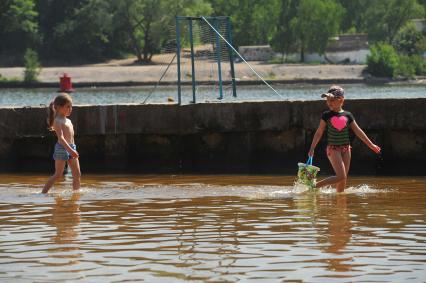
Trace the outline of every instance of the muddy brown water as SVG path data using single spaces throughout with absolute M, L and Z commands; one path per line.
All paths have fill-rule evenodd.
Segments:
M 47 195 L 39 194 L 47 176 L 35 175 L 0 175 L 0 282 L 133 282 L 137 281 L 158 282 L 369 282 L 426 282 L 426 177 L 351 178 L 348 189 L 342 194 L 336 194 L 334 189 L 326 188 L 313 192 L 293 185 L 294 176 L 242 176 L 84 175 L 81 192 L 71 192 L 71 180 L 69 175 Z

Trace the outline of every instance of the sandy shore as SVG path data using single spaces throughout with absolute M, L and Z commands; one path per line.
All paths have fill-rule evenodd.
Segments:
M 40 83 L 57 83 L 60 76 L 64 73 L 69 74 L 72 78 L 72 82 L 76 84 L 99 83 L 157 83 L 167 66 L 167 64 L 162 64 L 138 66 L 128 66 L 108 64 L 67 67 L 49 67 L 43 68 L 39 76 Z M 265 80 L 272 81 L 330 81 L 334 80 L 341 81 L 357 81 L 361 82 L 365 79 L 362 74 L 365 65 L 313 65 L 291 64 L 266 64 L 263 62 L 249 62 L 253 67 Z M 196 65 L 196 77 L 197 81 L 204 81 L 217 80 L 217 66 L 208 62 L 201 64 Z M 259 80 L 255 73 L 244 63 L 235 63 L 235 72 L 237 80 L 242 81 L 255 81 Z M 11 68 L 0 68 L 0 75 L 7 78 L 22 78 L 24 68 L 18 67 Z M 177 79 L 177 71 L 176 64 L 172 64 L 164 77 L 162 81 L 167 82 L 175 82 Z M 183 81 L 191 82 L 191 70 L 189 64 L 183 64 L 181 71 Z M 230 68 L 228 64 L 223 64 L 222 68 L 223 80 L 230 80 Z

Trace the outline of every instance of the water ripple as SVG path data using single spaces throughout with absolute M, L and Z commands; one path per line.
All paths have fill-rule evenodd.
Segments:
M 374 179 L 367 186 L 364 179 L 353 185 L 343 194 L 336 194 L 330 187 L 314 192 L 297 189 L 290 185 L 279 186 L 275 183 L 250 185 L 193 183 L 161 184 L 150 179 L 150 184 L 120 180 L 116 182 L 87 182 L 81 192 L 75 194 L 65 186 L 58 186 L 47 196 L 39 194 L 40 186 L 15 183 L 0 184 L 0 281 L 31 282 L 35 281 L 50 282 L 76 281 L 93 282 L 103 281 L 114 282 L 144 280 L 150 282 L 221 281 L 268 282 L 293 281 L 316 282 L 424 282 L 426 278 L 426 221 L 425 194 L 426 182 L 405 182 L 399 179 L 394 186 L 389 179 L 383 187 Z

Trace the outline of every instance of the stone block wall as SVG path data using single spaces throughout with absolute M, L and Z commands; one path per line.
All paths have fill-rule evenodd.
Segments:
M 71 117 L 76 131 L 76 141 L 80 155 L 81 167 L 84 172 L 165 173 L 210 173 L 295 174 L 297 162 L 304 161 L 322 112 L 327 109 L 323 101 L 278 101 L 272 102 L 208 103 L 189 105 L 133 105 L 75 106 Z M 373 141 L 383 147 L 382 161 L 357 139 L 353 140 L 353 152 L 352 173 L 369 174 L 425 175 L 426 149 L 426 99 L 378 99 L 374 100 L 347 100 L 345 108 L 353 113 L 358 123 Z M 40 107 L 28 108 L 0 108 L 0 172 L 21 171 L 53 171 L 52 154 L 56 137 L 45 128 L 46 109 Z M 314 163 L 320 167 L 325 174 L 331 169 L 325 155 L 324 139 L 317 148 Z

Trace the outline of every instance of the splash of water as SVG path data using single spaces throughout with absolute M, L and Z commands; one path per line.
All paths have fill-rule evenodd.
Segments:
M 293 186 L 275 185 L 218 185 L 198 183 L 172 184 L 161 184 L 153 183 L 145 184 L 129 182 L 100 182 L 96 183 L 84 184 L 78 193 L 81 195 L 81 199 L 91 200 L 98 199 L 174 199 L 229 196 L 230 197 L 238 197 L 252 199 L 268 199 L 297 198 L 306 194 L 321 195 L 332 195 L 337 194 L 334 187 L 329 186 L 318 189 L 310 189 L 305 185 L 295 182 Z M 53 188 L 47 196 L 40 193 L 43 185 L 15 184 L 0 185 L 0 190 L 3 201 L 16 203 L 25 202 L 31 202 L 36 203 L 49 201 L 53 195 L 68 198 L 74 194 L 71 183 L 65 182 Z M 368 184 L 362 184 L 355 186 L 351 186 L 346 189 L 344 194 L 352 194 L 359 195 L 383 193 L 394 191 L 394 189 L 380 189 Z

